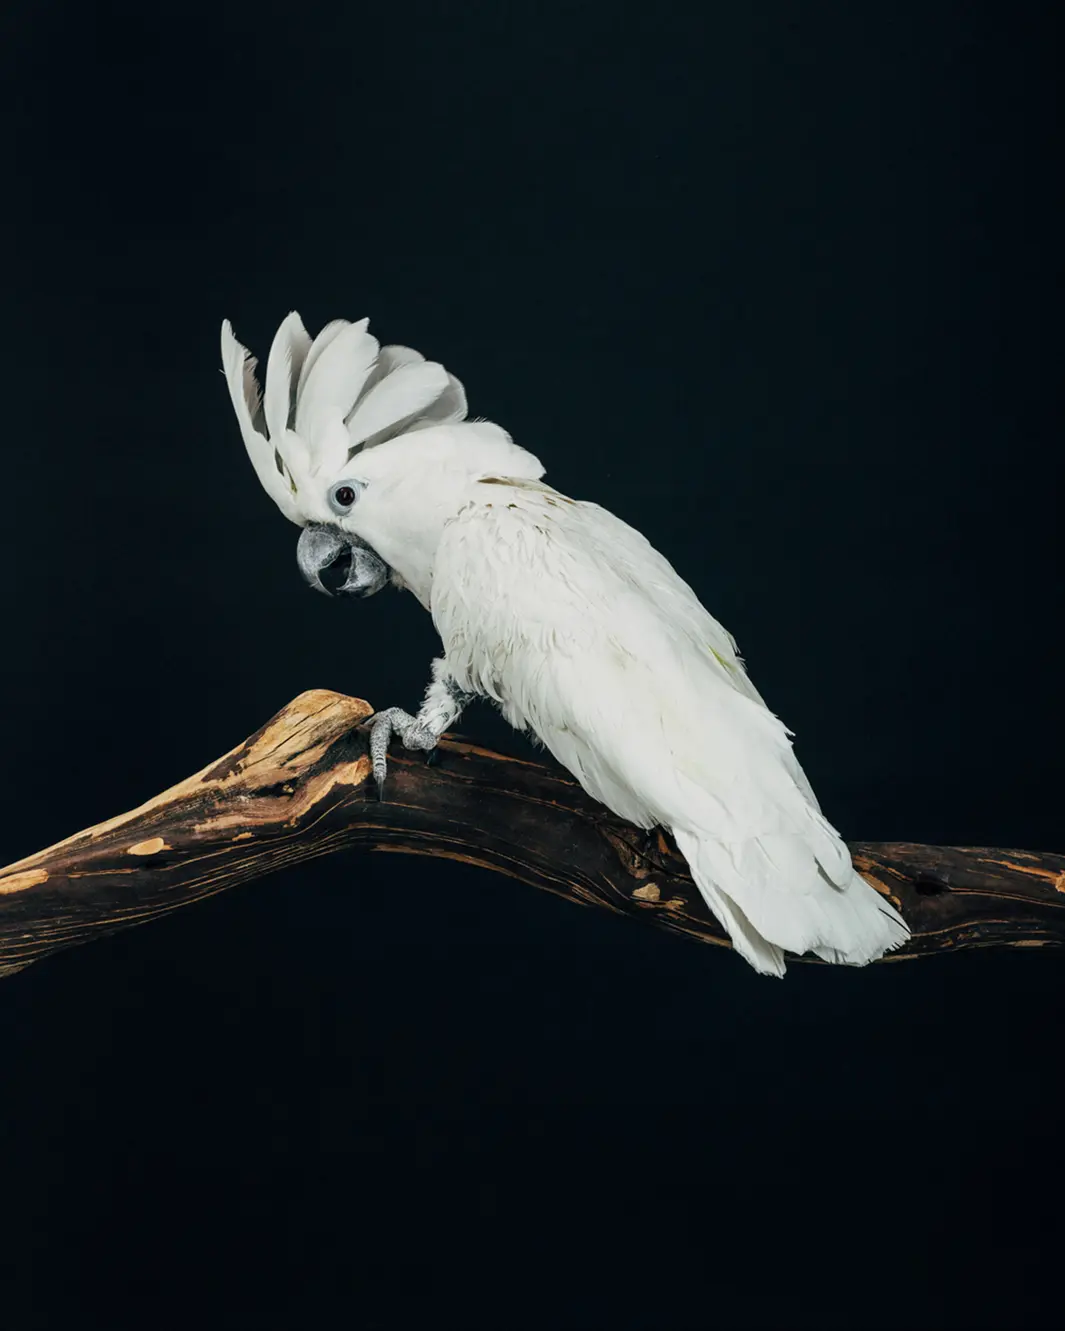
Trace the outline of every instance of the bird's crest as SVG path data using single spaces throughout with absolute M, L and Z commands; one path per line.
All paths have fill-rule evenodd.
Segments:
M 413 430 L 464 420 L 468 410 L 463 386 L 439 364 L 427 361 L 418 351 L 402 346 L 381 346 L 368 331 L 368 320 L 330 322 L 312 341 L 296 311 L 281 323 L 270 349 L 262 394 L 255 374 L 257 361 L 235 338 L 229 320 L 222 322 L 221 339 L 223 368 L 246 448 L 261 482 L 287 518 L 301 525 L 311 516 L 308 501 L 323 479 L 338 475 L 354 454 Z

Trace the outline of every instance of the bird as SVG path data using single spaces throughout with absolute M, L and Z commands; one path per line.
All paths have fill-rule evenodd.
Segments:
M 408 590 L 430 614 L 443 646 L 417 713 L 391 706 L 372 716 L 369 742 L 375 779 L 383 799 L 390 740 L 429 753 L 474 697 L 491 700 L 511 725 L 537 739 L 595 800 L 640 829 L 669 831 L 708 907 L 729 935 L 734 950 L 762 975 L 784 976 L 787 955 L 813 954 L 825 962 L 862 966 L 905 944 L 910 932 L 898 910 L 855 871 L 848 848 L 825 816 L 792 748 L 792 735 L 752 684 L 733 637 L 703 606 L 693 590 L 642 534 L 603 507 L 562 494 L 544 481 L 545 466 L 496 423 L 469 418 L 465 388 L 444 366 L 403 345 L 380 345 L 365 320 L 329 322 L 313 339 L 295 311 L 283 320 L 271 344 L 260 391 L 256 360 L 222 322 L 222 367 L 248 455 L 262 485 L 286 518 L 301 528 L 296 561 L 307 584 L 330 595 L 322 573 L 338 570 L 336 594 L 359 599 L 390 585 Z

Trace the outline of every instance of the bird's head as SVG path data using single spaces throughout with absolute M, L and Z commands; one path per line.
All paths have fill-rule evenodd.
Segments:
M 329 594 L 321 576 L 328 570 L 339 571 L 338 594 L 371 596 L 391 579 L 409 587 L 427 607 L 436 548 L 444 527 L 467 500 L 470 484 L 489 474 L 538 479 L 544 471 L 537 458 L 515 445 L 501 428 L 487 422 L 466 422 L 466 398 L 462 385 L 442 367 L 407 347 L 381 346 L 368 332 L 368 321 L 330 323 L 312 341 L 297 313 L 291 313 L 279 327 L 269 353 L 262 395 L 255 375 L 256 361 L 235 338 L 228 320 L 221 327 L 222 364 L 247 450 L 263 486 L 287 518 L 303 528 L 297 548 L 298 567 L 310 586 Z

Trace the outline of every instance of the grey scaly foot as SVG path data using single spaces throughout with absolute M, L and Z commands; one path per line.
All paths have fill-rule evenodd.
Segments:
M 406 748 L 426 751 L 431 759 L 439 737 L 457 719 L 473 695 L 459 687 L 450 674 L 445 659 L 433 661 L 431 681 L 418 714 L 414 716 L 399 708 L 386 709 L 371 718 L 370 751 L 379 798 L 383 798 L 383 789 L 387 771 L 387 750 L 392 734 L 397 733 Z
M 438 737 L 429 727 L 401 708 L 393 707 L 378 713 L 371 719 L 369 748 L 379 800 L 384 798 L 384 785 L 387 773 L 387 753 L 392 734 L 397 734 L 405 748 L 429 752 L 436 748 Z

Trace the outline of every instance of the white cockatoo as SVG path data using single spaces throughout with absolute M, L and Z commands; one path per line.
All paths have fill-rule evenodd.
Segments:
M 323 570 L 347 563 L 341 594 L 369 596 L 390 580 L 410 590 L 432 617 L 444 648 L 417 716 L 394 707 L 375 715 L 370 747 L 380 788 L 392 733 L 409 748 L 430 750 L 474 695 L 494 700 L 512 726 L 531 731 L 596 800 L 639 827 L 670 830 L 707 904 L 744 958 L 761 974 L 784 975 L 784 953 L 813 953 L 827 961 L 861 966 L 902 945 L 909 933 L 902 916 L 855 871 L 845 844 L 823 815 L 782 723 L 771 713 L 748 678 L 732 636 L 704 609 L 692 590 L 643 536 L 600 506 L 569 498 L 544 483 L 541 462 L 494 423 L 468 420 L 464 388 L 442 367 L 407 347 L 378 345 L 366 322 L 331 322 L 312 340 L 295 312 L 283 321 L 270 349 L 261 401 L 252 357 L 223 323 L 222 364 L 248 453 L 262 484 L 286 517 L 303 528 L 296 553 L 303 576 L 321 591 Z

